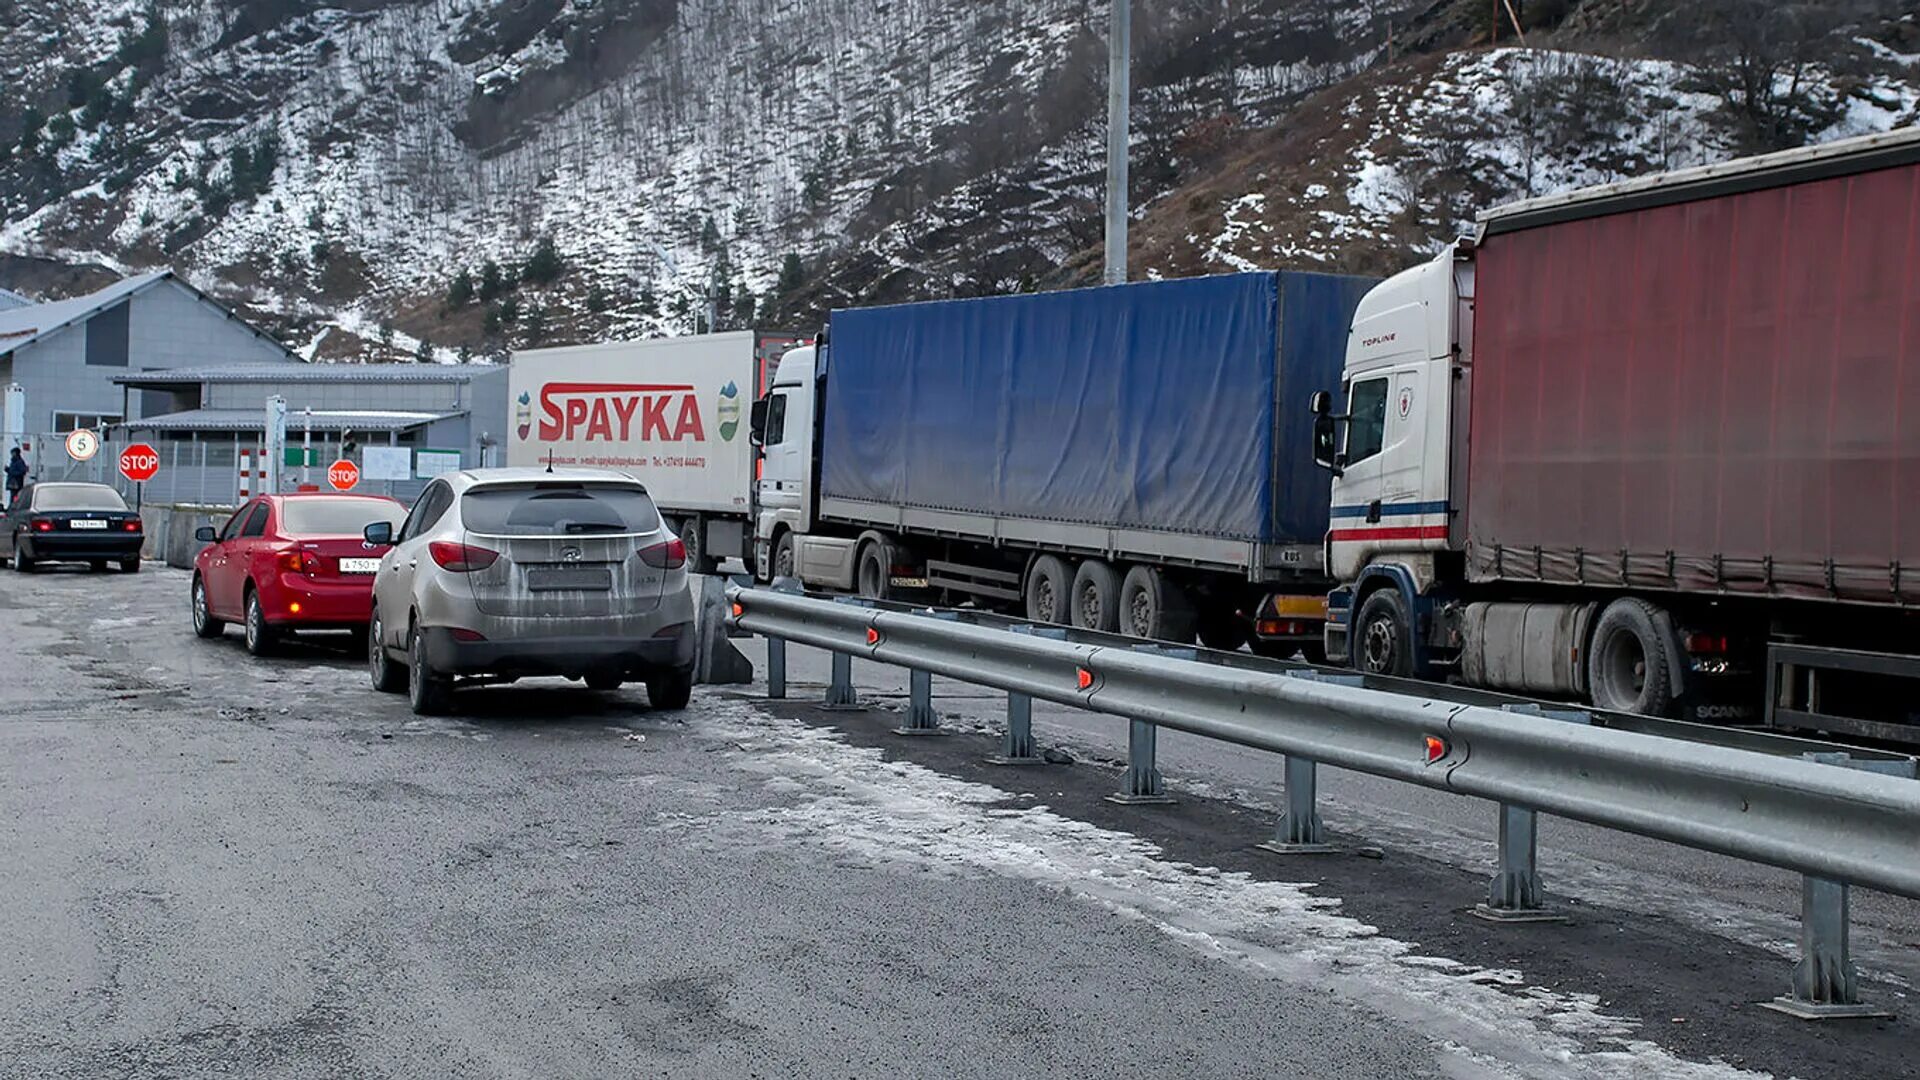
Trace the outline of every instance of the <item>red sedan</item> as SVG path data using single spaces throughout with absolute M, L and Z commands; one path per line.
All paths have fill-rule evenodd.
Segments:
M 264 495 L 242 506 L 219 530 L 203 526 L 195 536 L 207 546 L 198 554 L 190 590 L 194 633 L 203 638 L 220 637 L 227 622 L 241 622 L 248 651 L 256 656 L 270 653 L 279 639 L 296 630 L 346 629 L 364 633 L 370 616 L 374 577 L 386 548 L 365 545 L 363 529 L 376 522 L 388 522 L 396 531 L 406 514 L 405 506 L 390 498 L 330 494 Z

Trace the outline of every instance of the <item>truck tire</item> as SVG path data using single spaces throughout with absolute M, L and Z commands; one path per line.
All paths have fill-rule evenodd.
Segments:
M 1064 625 L 1068 622 L 1072 577 L 1065 561 L 1057 556 L 1043 555 L 1036 559 L 1028 572 L 1024 590 L 1026 617 L 1035 623 Z
M 861 550 L 856 561 L 855 585 L 858 595 L 867 599 L 884 601 L 894 599 L 890 582 L 892 559 L 891 547 L 881 542 L 873 542 L 865 545 Z
M 1156 569 L 1148 566 L 1133 566 L 1126 574 L 1120 590 L 1119 621 L 1121 632 L 1134 637 L 1191 645 L 1195 635 L 1195 617 L 1193 605 L 1185 590 Z
M 712 572 L 707 568 L 704 547 L 704 541 L 697 518 L 687 517 L 674 522 L 674 529 L 683 545 L 685 553 L 685 564 L 689 573 L 703 574 Z
M 1370 593 L 1362 604 L 1354 625 L 1354 645 L 1350 651 L 1352 667 L 1365 673 L 1409 678 L 1413 673 L 1413 649 L 1412 620 L 1397 587 L 1387 586 Z
M 1072 625 L 1079 628 L 1106 632 L 1118 632 L 1120 577 L 1112 566 L 1102 560 L 1090 559 L 1081 563 L 1074 576 L 1071 595 L 1070 613 Z
M 1234 612 L 1214 609 L 1198 613 L 1196 621 L 1196 629 L 1199 640 L 1205 647 L 1223 651 L 1236 651 L 1247 645 L 1251 636 L 1251 629 L 1246 620 Z
M 792 579 L 797 577 L 795 565 L 795 544 L 792 532 L 782 532 L 776 541 L 770 567 L 771 580 L 778 580 L 784 578 Z
M 1588 687 L 1593 706 L 1603 710 L 1668 717 L 1679 692 L 1673 673 L 1679 668 L 1680 646 L 1669 615 L 1656 605 L 1631 597 L 1615 600 L 1603 612 L 1596 625 L 1588 652 Z

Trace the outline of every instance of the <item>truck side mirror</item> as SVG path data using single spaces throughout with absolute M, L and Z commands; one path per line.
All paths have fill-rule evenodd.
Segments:
M 1330 393 L 1324 390 L 1313 392 L 1310 399 L 1310 408 L 1313 414 L 1322 417 L 1330 416 L 1332 411 L 1332 401 Z
M 1313 459 L 1317 465 L 1328 469 L 1337 477 L 1344 473 L 1337 449 L 1337 425 L 1334 417 L 1324 411 L 1316 414 L 1313 430 Z M 1319 392 L 1315 398 L 1326 398 L 1325 392 Z
M 750 415 L 750 438 L 752 443 L 757 446 L 763 444 L 767 423 L 769 406 L 767 398 L 762 398 L 754 401 L 751 406 Z

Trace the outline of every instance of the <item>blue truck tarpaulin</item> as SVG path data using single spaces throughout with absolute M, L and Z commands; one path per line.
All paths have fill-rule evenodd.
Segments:
M 1319 543 L 1326 529 L 1329 478 L 1311 463 L 1311 391 L 1338 388 L 1351 313 L 1373 279 L 1285 272 L 1249 273 L 1014 296 L 836 311 L 832 314 L 821 449 L 822 496 L 889 505 L 1218 537 L 1257 543 Z

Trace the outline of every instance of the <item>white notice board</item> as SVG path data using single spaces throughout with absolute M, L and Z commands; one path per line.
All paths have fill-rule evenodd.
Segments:
M 457 450 L 431 449 L 421 449 L 416 452 L 415 465 L 415 474 L 418 478 L 425 479 L 451 472 L 459 471 L 461 467 L 461 452 Z
M 369 445 L 362 448 L 361 479 L 370 480 L 401 481 L 412 479 L 412 451 L 407 447 Z

